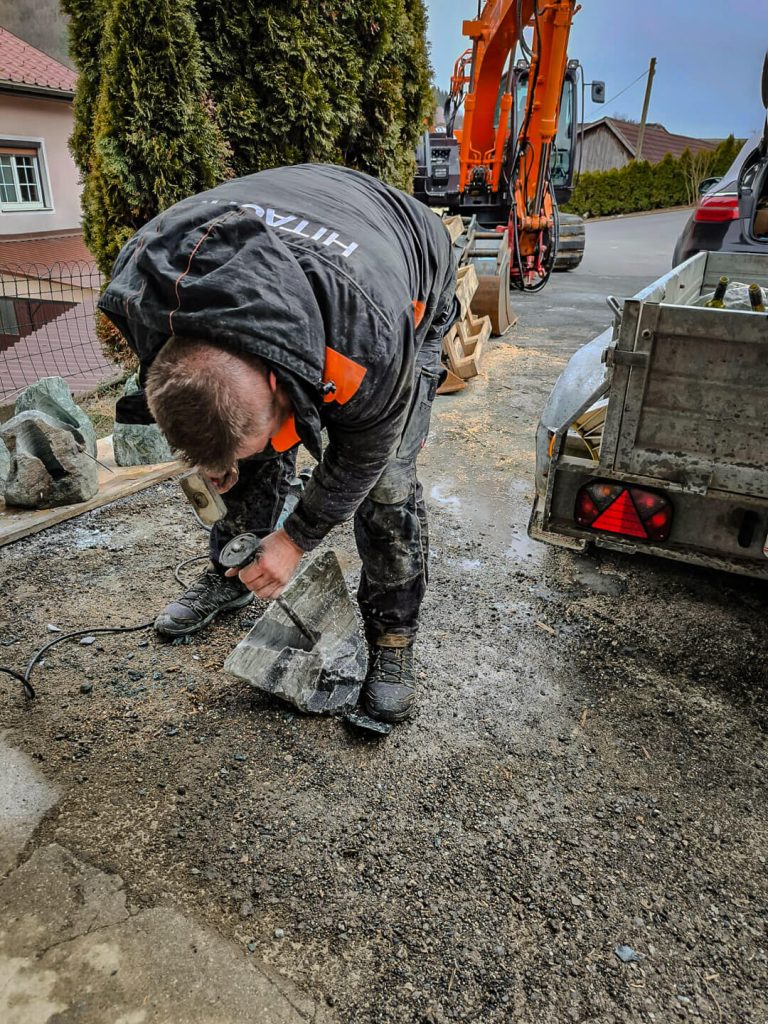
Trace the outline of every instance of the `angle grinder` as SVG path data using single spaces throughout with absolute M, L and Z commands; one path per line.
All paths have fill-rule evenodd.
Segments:
M 220 553 L 219 562 L 224 568 L 241 570 L 256 561 L 260 556 L 262 550 L 261 539 L 251 533 L 243 533 L 230 540 Z M 320 639 L 320 634 L 306 624 L 286 600 L 278 596 L 275 600 L 281 609 L 314 647 Z

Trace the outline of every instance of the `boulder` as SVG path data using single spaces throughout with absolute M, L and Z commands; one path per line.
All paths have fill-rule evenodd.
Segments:
M 29 508 L 48 508 L 86 501 L 98 492 L 98 465 L 86 450 L 85 440 L 78 429 L 65 425 L 40 411 L 30 410 L 19 413 L 0 428 L 0 439 L 7 447 L 10 454 L 10 462 L 4 496 L 7 505 Z
M 39 380 L 25 389 L 18 397 L 15 407 L 16 414 L 32 410 L 40 411 L 55 421 L 78 430 L 84 441 L 87 450 L 91 455 L 96 456 L 97 446 L 96 431 L 86 413 L 74 402 L 67 384 L 61 377 L 47 377 Z
M 157 424 L 116 423 L 113 427 L 113 448 L 115 460 L 118 466 L 148 465 L 172 461 L 174 456 L 165 438 Z M 125 382 L 124 395 L 130 395 L 139 390 L 137 376 L 133 375 Z

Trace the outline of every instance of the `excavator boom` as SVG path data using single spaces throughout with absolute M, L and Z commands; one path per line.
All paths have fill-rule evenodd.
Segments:
M 444 195 L 452 213 L 475 214 L 484 227 L 508 232 L 510 284 L 526 290 L 537 290 L 547 281 L 556 257 L 558 229 L 557 208 L 551 180 L 553 145 L 557 136 L 561 98 L 569 67 L 567 51 L 571 25 L 579 7 L 576 0 L 486 0 L 477 18 L 463 21 L 463 31 L 472 45 L 456 62 L 448 103 L 445 148 L 435 141 L 426 153 L 425 183 L 436 151 L 446 162 Z M 455 127 L 456 115 L 463 104 L 463 126 Z M 457 168 L 451 147 L 459 147 Z M 425 184 L 426 201 L 436 204 Z M 525 104 L 517 110 L 524 87 Z M 453 159 L 455 176 L 447 170 Z

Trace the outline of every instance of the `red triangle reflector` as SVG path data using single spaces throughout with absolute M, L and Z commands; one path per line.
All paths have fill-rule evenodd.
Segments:
M 619 496 L 592 524 L 592 528 L 608 532 L 647 539 L 647 534 L 628 491 L 624 490 Z

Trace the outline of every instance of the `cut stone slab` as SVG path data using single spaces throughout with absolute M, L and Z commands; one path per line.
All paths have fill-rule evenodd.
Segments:
M 57 803 L 58 796 L 57 792 L 45 779 L 32 759 L 9 744 L 5 734 L 0 734 L 0 877 L 6 874 L 16 863 L 27 842 L 48 810 Z
M 243 954 L 243 950 L 179 912 L 163 908 L 137 911 L 128 904 L 121 877 L 97 870 L 55 844 L 39 850 L 0 885 L 0 1020 L 7 1024 L 157 1024 L 321 1024 L 325 1018 L 320 1007 L 284 979 Z
M 314 647 L 275 602 L 271 603 L 262 617 L 226 659 L 225 669 L 256 688 L 280 698 L 309 713 L 341 713 L 356 706 L 367 665 L 366 647 L 360 632 L 355 609 L 350 599 L 337 557 L 333 551 L 325 551 L 313 557 L 282 594 L 305 624 L 320 634 L 320 639 Z
M 84 451 L 84 439 L 78 428 L 64 424 L 39 411 L 26 411 L 18 414 L 0 428 L 0 438 L 7 446 L 11 455 L 9 473 L 4 486 L 4 497 L 6 504 L 26 508 L 49 508 L 83 502 L 93 497 L 98 492 L 98 463 Z
M 18 397 L 15 407 L 15 414 L 34 410 L 42 412 L 54 420 L 77 430 L 81 436 L 88 452 L 95 457 L 97 441 L 95 428 L 86 413 L 76 404 L 64 379 L 60 377 L 47 377 L 39 380 L 26 388 Z
M 128 424 L 115 422 L 113 429 L 113 446 L 116 463 L 122 467 L 137 465 L 149 465 L 172 461 L 174 456 L 165 437 L 157 424 Z M 133 374 L 124 384 L 124 395 L 132 395 L 140 389 L 137 376 Z

